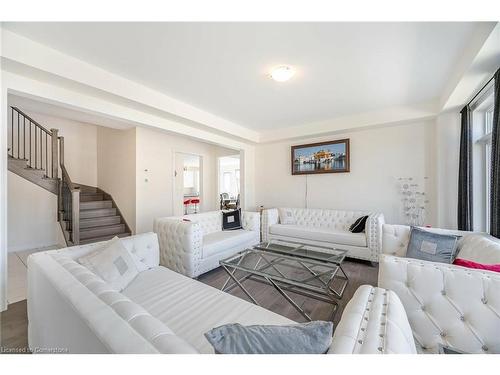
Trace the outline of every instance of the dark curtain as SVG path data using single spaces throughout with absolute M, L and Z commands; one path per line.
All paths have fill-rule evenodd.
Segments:
M 461 230 L 469 231 L 473 229 L 473 212 L 472 208 L 473 198 L 472 175 L 472 129 L 471 112 L 468 105 L 461 110 L 461 128 L 460 145 L 459 174 L 458 197 L 458 229 Z
M 491 170 L 491 185 L 490 189 L 491 193 L 490 200 L 490 234 L 500 239 L 500 120 L 499 116 L 500 108 L 500 69 L 498 69 L 494 77 L 494 108 L 492 134 L 492 155 L 491 159 L 492 163 Z

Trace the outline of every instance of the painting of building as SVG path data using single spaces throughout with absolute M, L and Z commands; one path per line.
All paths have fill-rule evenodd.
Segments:
M 342 139 L 333 141 L 310 144 L 302 145 L 292 146 L 291 151 L 291 157 L 292 175 L 304 174 L 327 173 L 349 172 L 349 139 Z

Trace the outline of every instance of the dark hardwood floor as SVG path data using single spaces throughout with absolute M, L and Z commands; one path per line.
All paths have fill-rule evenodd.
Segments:
M 9 305 L 6 311 L 0 313 L 0 353 L 26 352 L 28 347 L 27 330 L 27 321 L 26 300 Z M 345 306 L 359 286 L 365 284 L 377 285 L 378 266 L 373 266 L 368 262 L 352 260 L 346 260 L 342 265 L 350 281 L 345 290 L 343 298 L 339 301 L 339 308 L 333 319 L 334 327 L 340 319 Z M 244 285 L 263 307 L 296 321 L 303 322 L 304 318 L 272 287 L 256 281 L 247 280 Z M 291 294 L 296 302 L 315 320 L 331 320 L 332 305 L 296 294 Z M 221 288 L 227 277 L 224 269 L 218 268 L 199 277 L 199 281 L 217 288 Z M 235 296 L 248 300 L 240 288 L 234 288 L 229 292 Z
M 342 299 L 338 301 L 338 309 L 333 319 L 334 327 L 340 319 L 345 306 L 359 286 L 364 284 L 377 285 L 378 275 L 378 265 L 374 266 L 369 262 L 348 259 L 344 261 L 343 268 L 347 275 L 349 280 Z M 244 286 L 257 301 L 261 306 L 295 321 L 300 322 L 304 322 L 305 318 L 278 293 L 272 286 L 256 281 L 250 280 L 246 280 Z M 314 320 L 332 320 L 332 305 L 330 304 L 297 294 L 289 293 L 296 303 Z M 220 289 L 227 278 L 227 273 L 220 267 L 201 276 L 197 279 L 204 283 Z M 240 288 L 236 287 L 229 291 L 232 294 L 245 300 L 249 300 L 247 296 L 242 292 Z
M 6 311 L 0 313 L 0 354 L 21 354 L 29 352 L 28 347 L 27 322 L 28 322 L 27 315 L 27 300 L 23 300 L 9 305 Z

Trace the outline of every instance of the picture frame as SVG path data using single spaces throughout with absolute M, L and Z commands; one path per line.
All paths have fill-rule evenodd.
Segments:
M 350 140 L 348 138 L 337 140 L 291 146 L 291 175 L 315 174 L 328 173 L 345 173 L 350 172 Z

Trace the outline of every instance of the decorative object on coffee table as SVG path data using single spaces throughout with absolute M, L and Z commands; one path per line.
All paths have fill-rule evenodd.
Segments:
M 226 292 L 238 286 L 254 304 L 259 305 L 257 301 L 247 290 L 243 284 L 248 279 L 265 283 L 273 287 L 309 322 L 313 319 L 299 306 L 287 292 L 298 294 L 328 303 L 333 305 L 332 319 L 338 308 L 337 299 L 341 299 L 348 282 L 348 278 L 341 266 L 347 252 L 342 250 L 287 241 L 274 240 L 262 243 L 219 262 L 228 274 L 228 278 L 222 288 Z

